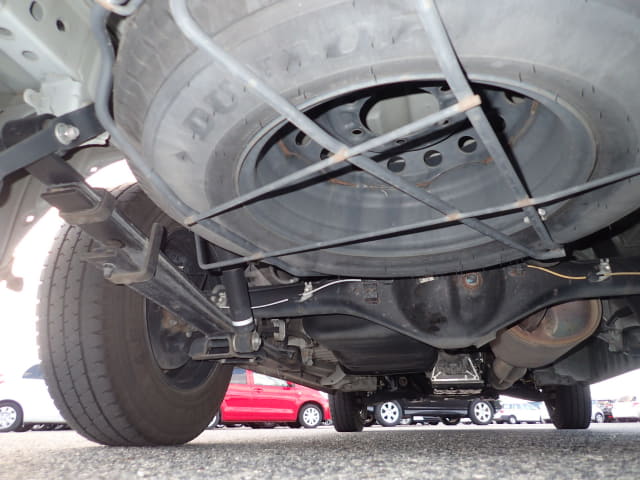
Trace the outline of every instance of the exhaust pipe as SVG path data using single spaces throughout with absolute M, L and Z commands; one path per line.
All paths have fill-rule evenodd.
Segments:
M 598 299 L 565 303 L 544 309 L 531 315 L 515 326 L 500 332 L 490 345 L 495 357 L 489 376 L 489 382 L 496 390 L 506 390 L 526 374 L 527 369 L 542 367 L 553 362 L 593 334 L 599 325 L 601 318 L 601 304 Z

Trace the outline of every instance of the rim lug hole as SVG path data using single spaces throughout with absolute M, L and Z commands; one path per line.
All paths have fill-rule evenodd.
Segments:
M 477 144 L 476 140 L 472 137 L 468 136 L 465 136 L 460 138 L 458 142 L 458 146 L 461 151 L 465 153 L 470 153 L 474 152 L 477 148 Z
M 428 150 L 424 155 L 424 161 L 427 166 L 432 167 L 437 167 L 442 163 L 443 157 L 442 153 L 436 150 Z
M 401 157 L 393 157 L 388 161 L 387 166 L 388 169 L 393 172 L 398 173 L 404 170 L 406 165 L 406 164 L 405 160 Z

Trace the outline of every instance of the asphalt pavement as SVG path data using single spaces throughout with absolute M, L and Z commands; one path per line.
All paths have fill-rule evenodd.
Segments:
M 400 426 L 393 428 L 374 427 L 357 434 L 338 434 L 330 426 L 312 430 L 281 428 L 272 429 L 226 428 L 207 431 L 187 445 L 168 448 L 121 448 L 98 446 L 70 431 L 34 432 L 0 434 L 0 479 L 235 479 L 424 479 L 617 479 L 640 479 L 640 424 L 595 424 L 587 431 L 557 431 L 548 425 L 436 426 Z

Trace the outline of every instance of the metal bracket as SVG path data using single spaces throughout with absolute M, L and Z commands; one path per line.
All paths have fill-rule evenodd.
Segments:
M 143 253 L 143 262 L 138 271 L 125 271 L 113 270 L 108 277 L 105 273 L 105 278 L 116 284 L 123 284 L 127 285 L 135 283 L 147 282 L 154 277 L 156 270 L 160 253 L 160 249 L 164 233 L 164 227 L 158 223 L 154 223 L 151 230 L 150 236 L 145 246 Z
M 101 189 L 94 189 L 101 197 L 98 203 L 93 206 L 83 210 L 65 211 L 61 208 L 59 214 L 61 218 L 71 225 L 81 225 L 99 223 L 107 220 L 112 214 L 115 207 L 116 201 L 115 197 L 105 190 Z M 64 184 L 50 189 L 41 196 L 50 203 L 57 205 L 61 205 L 62 198 L 53 198 L 60 196 L 72 196 L 76 194 L 81 194 L 81 188 L 73 184 L 68 185 Z M 72 194 L 70 189 L 75 190 Z
M 596 271 L 597 272 L 587 275 L 588 280 L 592 282 L 599 283 L 611 278 L 612 274 L 612 269 L 608 258 L 601 258 Z
M 60 209 L 66 218 L 78 221 L 78 226 L 103 246 L 89 253 L 84 258 L 101 268 L 107 279 L 115 283 L 127 284 L 131 288 L 207 335 L 218 335 L 222 332 L 232 332 L 231 319 L 215 305 L 211 303 L 193 283 L 159 251 L 164 229 L 156 223 L 153 227 L 149 239 L 118 210 L 117 206 L 109 206 L 109 193 L 89 187 L 85 182 L 52 186 L 43 196 L 49 202 Z
M 46 125 L 47 118 L 43 118 L 44 124 L 40 131 L 17 143 L 0 153 L 0 190 L 5 177 L 14 172 L 27 167 L 44 157 L 57 152 L 74 148 L 102 133 L 104 129 L 95 116 L 93 104 L 58 117 L 49 116 L 49 123 Z M 17 120 L 6 124 L 2 130 L 2 138 L 9 143 L 13 143 L 8 140 L 16 136 L 22 138 L 23 121 Z

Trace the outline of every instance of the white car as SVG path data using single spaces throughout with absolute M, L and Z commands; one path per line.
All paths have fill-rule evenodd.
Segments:
M 527 402 L 521 402 L 505 403 L 501 402 L 502 407 L 497 411 L 494 417 L 496 423 L 507 423 L 511 424 L 524 423 L 543 423 L 543 414 L 540 408 L 535 404 Z
M 25 371 L 21 378 L 13 380 L 8 380 L 0 385 L 0 432 L 25 431 L 35 424 L 61 425 L 66 423 L 51 399 L 41 371 L 40 365 L 36 364 Z
M 640 396 L 634 395 L 628 395 L 620 398 L 613 404 L 612 411 L 613 418 L 616 420 L 627 420 L 640 421 Z

